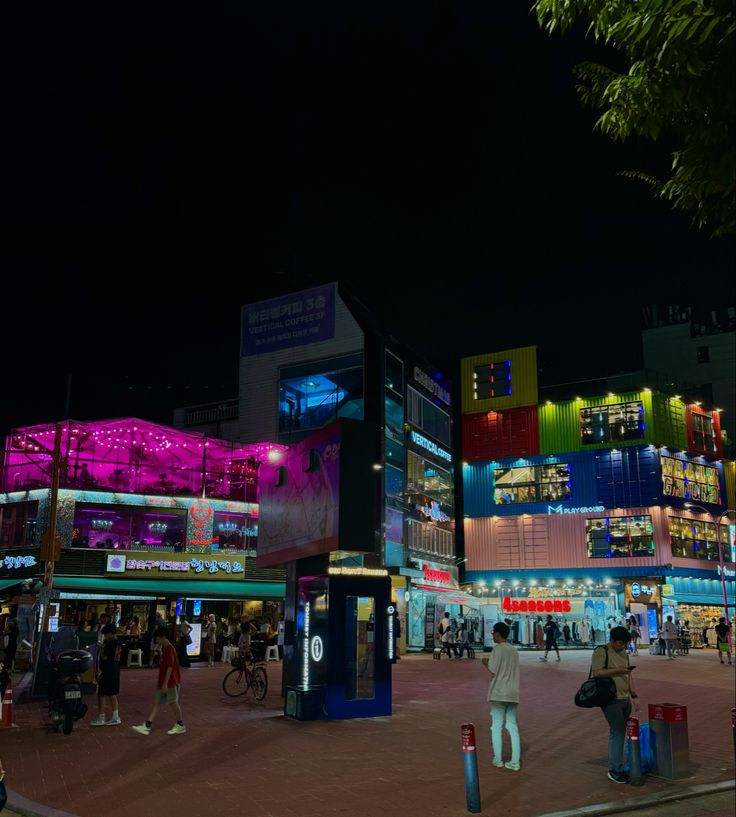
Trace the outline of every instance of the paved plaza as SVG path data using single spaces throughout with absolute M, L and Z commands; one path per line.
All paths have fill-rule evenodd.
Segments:
M 134 733 L 129 726 L 146 718 L 157 674 L 144 668 L 122 671 L 121 727 L 90 728 L 94 707 L 69 737 L 47 733 L 46 710 L 38 703 L 21 703 L 14 708 L 19 729 L 0 731 L 0 748 L 10 790 L 29 801 L 82 817 L 157 817 L 169 813 L 174 817 L 413 817 L 460 817 L 466 813 L 460 731 L 464 720 L 476 724 L 483 814 L 531 817 L 608 802 L 675 792 L 681 787 L 734 779 L 734 758 L 730 712 L 734 702 L 734 667 L 719 665 L 715 651 L 698 651 L 672 661 L 659 656 L 639 655 L 635 672 L 642 702 L 674 702 L 687 705 L 693 778 L 675 783 L 649 778 L 641 789 L 613 784 L 606 777 L 607 726 L 599 710 L 577 710 L 572 699 L 589 666 L 591 652 L 564 652 L 562 662 L 541 663 L 536 652 L 521 652 L 522 694 L 519 717 L 522 740 L 522 772 L 491 767 L 486 695 L 488 675 L 479 660 L 434 661 L 427 655 L 405 657 L 395 666 L 393 717 L 335 722 L 295 722 L 281 716 L 280 664 L 269 664 L 271 688 L 264 704 L 224 697 L 220 685 L 229 665 L 185 670 L 182 702 L 188 733 L 169 737 L 170 713 L 163 711 L 148 738 Z M 729 801 L 725 793 L 708 812 L 705 801 L 690 800 L 690 815 L 720 815 Z M 669 807 L 638 814 L 680 814 Z

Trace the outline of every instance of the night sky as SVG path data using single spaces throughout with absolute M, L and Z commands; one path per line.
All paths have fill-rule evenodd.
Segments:
M 667 152 L 645 143 L 614 146 L 592 131 L 595 118 L 577 99 L 571 67 L 584 59 L 608 59 L 578 32 L 550 39 L 540 32 L 527 4 L 520 1 L 148 4 L 144 7 L 72 4 L 4 9 L 0 37 L 4 61 L 4 145 L 0 186 L 3 380 L 0 434 L 13 426 L 61 418 L 68 371 L 73 373 L 71 416 L 78 418 L 131 415 L 169 423 L 173 407 L 236 395 L 240 304 L 331 280 L 348 281 L 391 328 L 452 374 L 460 355 L 538 342 L 547 383 L 613 373 L 640 367 L 640 312 L 643 304 L 732 301 L 733 239 L 712 241 L 617 171 L 634 168 L 657 174 L 667 168 Z

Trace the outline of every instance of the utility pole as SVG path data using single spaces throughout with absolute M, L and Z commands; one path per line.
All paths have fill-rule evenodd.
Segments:
M 49 510 L 49 525 L 47 531 L 42 535 L 40 555 L 44 563 L 44 571 L 43 588 L 41 592 L 41 598 L 43 606 L 42 623 L 36 656 L 35 666 L 37 672 L 41 648 L 41 641 L 48 626 L 49 613 L 53 584 L 55 562 L 60 558 L 60 537 L 57 533 L 57 519 L 58 497 L 61 467 L 61 450 L 62 424 L 58 423 L 56 427 L 52 463 L 52 477 Z

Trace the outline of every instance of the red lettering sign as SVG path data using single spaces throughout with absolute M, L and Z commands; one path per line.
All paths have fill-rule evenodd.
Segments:
M 631 717 L 626 721 L 626 735 L 629 740 L 635 741 L 639 741 L 639 719 Z
M 475 736 L 474 725 L 469 723 L 464 723 L 461 728 L 462 746 L 464 752 L 472 752 L 476 751 L 476 740 Z
M 435 570 L 424 564 L 423 571 L 425 581 L 442 584 L 451 585 L 451 576 L 449 572 L 445 571 Z
M 512 599 L 508 596 L 504 596 L 502 602 L 502 606 L 505 611 L 510 612 L 567 613 L 571 612 L 571 604 L 569 599 L 543 600 L 539 599 L 535 600 L 520 600 Z

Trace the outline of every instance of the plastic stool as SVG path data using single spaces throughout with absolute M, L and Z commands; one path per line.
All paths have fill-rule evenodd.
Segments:
M 274 645 L 271 645 L 267 647 L 265 659 L 268 661 L 274 660 L 277 661 L 279 660 L 278 646 Z
M 134 665 L 142 668 L 142 657 L 143 653 L 142 649 L 136 649 L 128 651 L 127 660 L 127 667 L 129 668 Z

